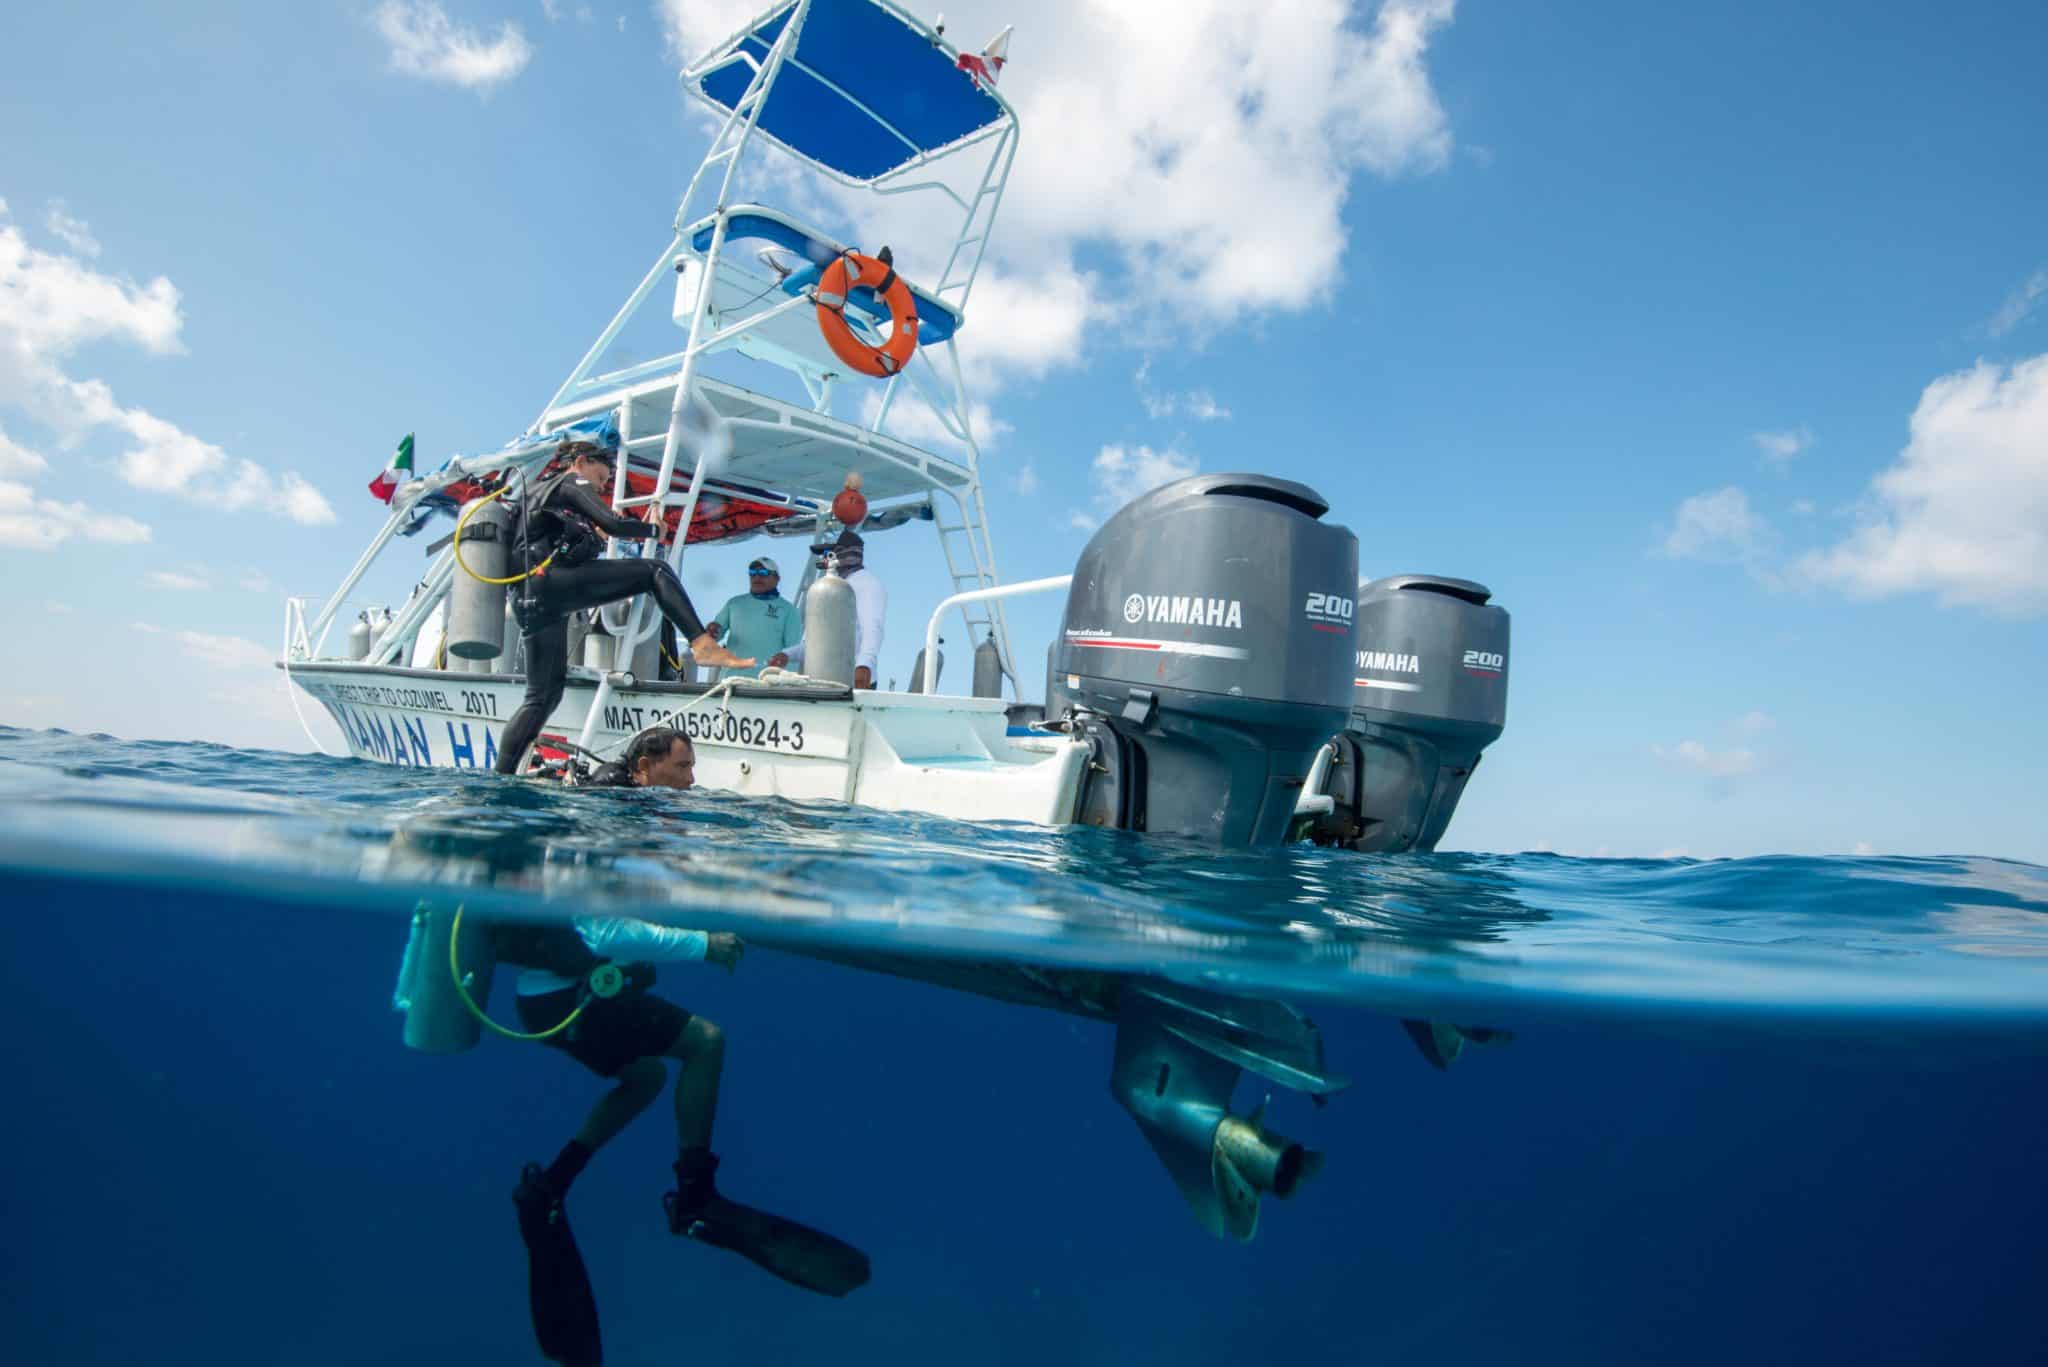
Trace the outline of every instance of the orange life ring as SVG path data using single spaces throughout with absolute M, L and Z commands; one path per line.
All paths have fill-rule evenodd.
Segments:
M 821 273 L 815 295 L 820 330 L 834 354 L 849 367 L 868 376 L 887 378 L 900 373 L 916 348 L 919 322 L 915 301 L 907 284 L 894 272 L 886 247 L 877 258 L 849 251 L 834 259 Z M 857 337 L 844 317 L 847 292 L 856 287 L 870 288 L 889 306 L 893 332 L 884 347 L 872 347 Z

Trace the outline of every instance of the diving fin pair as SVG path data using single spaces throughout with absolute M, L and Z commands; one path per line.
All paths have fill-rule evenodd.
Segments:
M 601 1367 L 602 1352 L 597 1309 L 588 1274 L 567 1220 L 563 1202 L 538 1165 L 528 1164 L 514 1195 L 521 1234 L 529 1255 L 529 1297 L 536 1336 L 543 1355 L 564 1367 Z
M 664 1207 L 671 1232 L 738 1253 L 784 1281 L 822 1295 L 841 1297 L 865 1284 L 871 1275 L 867 1255 L 841 1240 L 797 1222 L 731 1200 L 716 1192 L 710 1181 L 718 1159 L 698 1149 L 677 1164 L 678 1190 L 664 1194 Z

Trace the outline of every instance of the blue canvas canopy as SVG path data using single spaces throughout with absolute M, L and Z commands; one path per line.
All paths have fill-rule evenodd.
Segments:
M 794 52 L 788 57 L 761 111 L 757 128 L 796 154 L 858 182 L 873 182 L 922 155 L 940 151 L 1010 116 L 1006 105 L 962 69 L 935 37 L 901 12 L 872 0 L 811 0 Z M 796 7 L 792 0 L 771 10 L 712 57 L 742 52 L 763 63 Z M 755 73 L 746 62 L 732 61 L 714 67 L 697 80 L 696 89 L 710 102 L 729 110 L 742 98 Z

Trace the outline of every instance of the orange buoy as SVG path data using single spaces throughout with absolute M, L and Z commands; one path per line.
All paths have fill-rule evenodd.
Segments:
M 852 370 L 884 379 L 899 374 L 916 348 L 919 320 L 914 299 L 907 285 L 895 272 L 886 246 L 876 258 L 849 251 L 834 259 L 822 272 L 814 293 L 820 330 L 834 354 Z M 858 287 L 870 288 L 889 306 L 893 334 L 882 347 L 870 346 L 856 336 L 844 315 L 848 290 Z

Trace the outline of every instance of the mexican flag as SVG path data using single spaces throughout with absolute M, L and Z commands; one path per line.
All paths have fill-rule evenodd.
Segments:
M 409 433 L 399 444 L 388 465 L 368 486 L 370 492 L 380 500 L 388 504 L 401 484 L 413 478 L 414 436 Z

